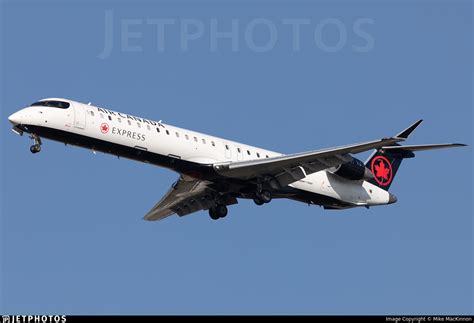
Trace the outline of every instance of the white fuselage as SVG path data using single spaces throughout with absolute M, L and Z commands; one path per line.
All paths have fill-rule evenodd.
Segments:
M 210 165 L 221 162 L 254 160 L 281 156 L 282 154 L 256 147 L 192 131 L 110 110 L 69 100 L 60 99 L 70 103 L 70 107 L 66 109 L 37 106 L 27 107 L 15 113 L 9 118 L 12 123 L 49 128 L 98 140 L 164 156 L 168 156 L 193 163 Z M 366 181 L 351 181 L 335 175 L 328 171 L 319 171 L 289 185 L 294 188 L 340 200 L 355 206 L 385 205 L 389 203 L 390 193 Z M 112 154 L 121 155 L 114 151 L 106 151 Z M 53 138 L 61 142 L 61 138 Z

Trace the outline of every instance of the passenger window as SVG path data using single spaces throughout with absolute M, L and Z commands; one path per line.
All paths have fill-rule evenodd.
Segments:
M 177 138 L 179 138 L 179 133 L 177 132 L 175 133 Z
M 137 124 L 138 128 L 141 128 L 141 125 L 138 121 Z
M 90 114 L 93 118 L 94 116 L 94 111 L 90 111 Z
M 147 130 L 151 130 L 150 125 L 147 125 Z
M 127 120 L 129 126 L 130 124 L 131 126 L 131 121 L 129 120 Z
M 168 129 L 167 131 L 166 129 L 166 134 L 169 135 L 170 134 Z
M 100 114 L 100 118 L 103 119 L 104 117 L 104 116 L 101 112 Z
M 238 153 L 241 153 L 241 149 L 239 148 L 237 148 Z
M 251 155 L 250 151 L 248 150 L 247 149 L 247 154 L 250 155 Z
M 198 142 L 198 138 L 196 137 L 194 137 L 194 141 L 197 142 Z
M 229 150 L 229 146 L 227 145 L 225 145 L 226 150 Z
M 269 155 L 266 155 L 266 158 L 269 158 Z
M 112 120 L 112 118 L 109 114 L 108 118 L 111 122 Z
M 117 118 L 118 122 L 121 123 L 121 118 Z
M 215 142 L 213 141 L 211 141 L 212 146 L 215 146 Z
M 156 127 L 156 130 L 159 134 L 160 132 L 160 131 L 159 127 Z
M 257 152 L 256 154 L 258 158 L 260 158 L 260 154 Z
M 203 137 L 202 142 L 204 144 L 206 144 L 206 141 Z
M 188 140 L 189 140 L 189 138 L 188 134 L 185 134 L 185 139 Z

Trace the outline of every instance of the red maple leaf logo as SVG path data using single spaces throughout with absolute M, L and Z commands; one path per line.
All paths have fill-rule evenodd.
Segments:
M 106 133 L 109 131 L 109 127 L 108 124 L 104 123 L 102 123 L 100 127 L 101 132 L 105 134 Z
M 374 178 L 377 183 L 382 186 L 388 186 L 391 182 L 393 178 L 393 173 L 392 166 L 390 162 L 386 157 L 382 156 L 376 156 L 372 161 L 371 168 L 373 175 L 374 173 Z
M 389 180 L 389 178 L 390 168 L 386 168 L 385 162 L 381 161 L 380 162 L 378 165 L 375 165 L 376 175 L 376 177 L 386 179 L 384 180 Z

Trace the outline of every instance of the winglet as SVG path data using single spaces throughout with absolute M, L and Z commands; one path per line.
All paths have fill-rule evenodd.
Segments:
M 418 120 L 418 121 L 403 131 L 397 135 L 396 134 L 396 138 L 407 139 L 410 135 L 423 121 L 424 120 Z

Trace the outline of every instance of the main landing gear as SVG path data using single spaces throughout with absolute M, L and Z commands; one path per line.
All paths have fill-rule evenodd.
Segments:
M 30 147 L 30 151 L 34 154 L 35 154 L 41 151 L 41 140 L 39 136 L 35 134 L 31 134 L 30 138 L 33 140 L 34 140 L 34 144 Z
M 257 192 L 254 198 L 253 199 L 254 203 L 260 206 L 261 205 L 265 204 L 270 203 L 272 199 L 272 195 L 270 191 L 264 190 Z
M 223 218 L 227 215 L 228 211 L 226 205 L 222 204 L 217 204 L 209 209 L 209 214 L 212 220 L 218 220 L 219 218 Z

